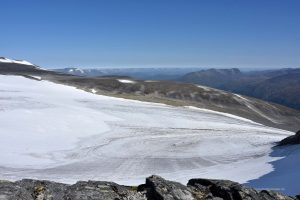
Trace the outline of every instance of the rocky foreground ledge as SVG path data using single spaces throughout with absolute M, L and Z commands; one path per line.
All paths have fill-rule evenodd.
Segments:
M 244 186 L 235 182 L 224 180 L 196 179 L 191 179 L 186 186 L 176 182 L 168 181 L 158 176 L 152 176 L 146 179 L 146 183 L 138 186 L 123 186 L 115 183 L 98 181 L 77 182 L 76 184 L 70 185 L 48 181 L 45 181 L 26 179 L 14 182 L 4 181 L 0 181 L 0 200 L 142 200 L 146 199 L 155 200 L 208 200 L 300 200 L 300 196 L 291 197 L 283 195 L 277 192 L 264 190 L 260 191 L 250 188 Z

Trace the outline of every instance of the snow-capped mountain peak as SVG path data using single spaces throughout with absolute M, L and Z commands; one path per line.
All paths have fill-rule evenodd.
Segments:
M 1 62 L 4 63 L 14 63 L 18 64 L 27 65 L 35 66 L 35 65 L 27 61 L 23 60 L 16 60 L 3 57 L 0 57 L 0 64 Z
M 67 68 L 68 72 L 70 73 L 74 72 L 78 72 L 83 74 L 84 72 L 82 69 L 74 67 L 70 68 Z

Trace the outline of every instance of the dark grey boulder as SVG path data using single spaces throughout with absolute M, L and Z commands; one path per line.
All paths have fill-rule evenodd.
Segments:
M 191 179 L 188 183 L 188 187 L 195 188 L 192 190 L 198 190 L 202 192 L 207 195 L 204 199 L 211 199 L 218 198 L 224 200 L 293 200 L 298 199 L 295 197 L 291 197 L 283 195 L 277 192 L 264 190 L 262 191 L 258 191 L 252 188 L 247 187 L 238 183 L 226 180 L 220 180 L 200 179 Z
M 159 200 L 191 200 L 195 199 L 193 193 L 193 191 L 189 188 L 188 187 L 176 182 L 168 181 L 158 176 L 152 176 L 148 178 L 147 177 L 145 187 L 149 193 L 149 190 L 151 194 L 148 196 L 151 198 Z
M 300 144 L 300 129 L 296 134 L 288 137 L 284 139 L 279 142 L 278 146 L 291 145 Z
M 257 191 L 253 189 L 249 188 L 246 187 L 238 183 L 230 181 L 224 180 L 219 180 L 199 179 L 192 179 L 188 182 L 188 186 L 196 189 L 201 190 L 206 194 L 213 197 L 218 197 L 225 200 L 229 200 L 256 199 L 260 199 Z

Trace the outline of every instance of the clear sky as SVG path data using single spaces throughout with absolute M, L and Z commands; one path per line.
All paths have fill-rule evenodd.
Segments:
M 44 67 L 116 67 L 248 67 L 300 67 L 300 0 L 294 0 L 170 0 L 0 0 L 0 56 L 27 60 Z

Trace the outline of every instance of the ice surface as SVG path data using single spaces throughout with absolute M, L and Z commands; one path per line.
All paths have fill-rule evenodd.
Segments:
M 160 175 L 166 178 L 184 183 L 191 178 L 200 177 L 228 179 L 244 183 L 273 171 L 273 166 L 269 163 L 281 158 L 268 155 L 272 152 L 273 143 L 291 134 L 290 132 L 261 125 L 240 117 L 204 109 L 177 107 L 104 96 L 82 91 L 74 88 L 45 81 L 38 81 L 15 76 L 0 76 L 0 179 L 39 178 L 71 183 L 76 181 L 89 179 L 114 181 L 123 184 L 136 184 L 143 183 L 145 177 L 154 174 Z

